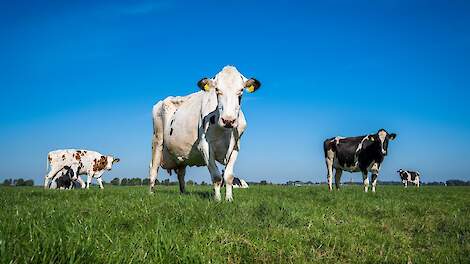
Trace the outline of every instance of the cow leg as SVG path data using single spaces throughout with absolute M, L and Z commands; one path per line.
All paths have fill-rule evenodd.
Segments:
M 333 191 L 331 190 L 333 189 L 332 184 L 333 171 L 334 155 L 335 154 L 332 150 L 328 150 L 326 153 L 326 157 L 325 157 L 327 169 L 327 175 L 328 185 L 329 191 Z
M 82 189 L 83 189 L 87 186 L 86 185 L 82 178 L 80 177 L 82 176 L 77 175 L 77 179 L 80 184 Z
M 340 183 L 341 177 L 343 171 L 342 170 L 337 168 L 335 171 L 335 181 L 336 189 L 338 189 L 339 191 L 340 187 Z
M 404 183 L 404 187 L 407 188 L 407 182 L 409 181 L 405 180 Z
M 215 162 L 213 151 L 211 150 L 207 141 L 205 137 L 205 134 L 202 134 L 202 137 L 198 146 L 198 147 L 202 154 L 209 171 L 211 175 L 212 181 L 214 188 L 214 197 L 216 201 L 220 201 L 221 199 L 221 195 L 220 190 L 222 183 L 222 179 L 219 171 L 217 166 Z
M 49 183 L 50 179 L 54 178 L 58 172 L 62 170 L 62 168 L 56 167 L 51 167 L 51 169 L 47 175 L 45 176 L 44 189 L 47 189 L 49 187 Z
M 418 189 L 420 186 L 419 176 L 418 178 L 417 176 L 416 181 L 416 185 Z
M 176 170 L 178 178 L 179 183 L 180 193 L 185 193 L 185 177 L 186 167 L 181 167 Z
M 364 192 L 368 192 L 369 182 L 368 176 L 368 172 L 366 171 L 364 171 L 362 172 L 363 176 Z
M 93 175 L 92 171 L 91 173 L 90 171 L 87 175 L 86 189 L 89 189 L 90 186 L 92 181 Z
M 101 176 L 96 179 L 99 185 L 100 189 L 104 189 L 102 181 L 102 177 Z
M 378 174 L 374 173 L 373 172 L 371 176 L 372 184 L 372 192 L 375 192 L 376 190 L 376 186 L 377 182 Z
M 92 176 L 90 175 L 87 176 L 86 189 L 89 189 L 90 186 L 92 181 Z
M 234 165 L 238 155 L 238 150 L 234 149 L 233 150 L 225 168 L 224 175 L 223 175 L 226 188 L 226 198 L 225 196 L 226 201 L 232 201 L 233 199 L 233 192 L 232 194 L 233 188 L 233 180 L 234 176 L 233 175 Z
M 380 164 L 378 163 L 374 163 L 371 168 L 371 174 L 372 186 L 372 192 L 375 192 L 376 190 L 377 180 L 379 172 L 380 166 Z
M 160 167 L 163 154 L 163 122 L 162 117 L 157 115 L 153 112 L 153 125 L 152 148 L 152 159 L 150 164 L 149 173 L 149 189 L 150 193 L 154 193 L 155 184 L 158 174 L 159 167 Z M 162 108 L 161 104 L 158 108 Z

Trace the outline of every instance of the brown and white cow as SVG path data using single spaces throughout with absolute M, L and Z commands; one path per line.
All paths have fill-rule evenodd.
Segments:
M 106 156 L 94 151 L 70 149 L 66 149 L 64 150 L 56 150 L 48 153 L 48 165 L 50 165 L 50 170 L 45 177 L 44 187 L 46 190 L 49 186 L 49 181 L 58 175 L 60 175 L 59 172 L 69 169 L 73 171 L 72 180 L 78 180 L 83 188 L 89 188 L 93 177 L 96 179 L 101 189 L 103 189 L 102 178 L 103 173 L 107 170 L 111 170 L 114 163 L 119 162 L 119 159 L 111 156 Z M 87 175 L 87 183 L 85 184 L 79 175 Z

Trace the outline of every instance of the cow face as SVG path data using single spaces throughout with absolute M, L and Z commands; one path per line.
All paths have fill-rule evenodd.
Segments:
M 396 134 L 394 133 L 389 133 L 384 129 L 380 129 L 376 134 L 368 136 L 371 141 L 377 141 L 380 145 L 382 154 L 386 156 L 388 152 L 388 145 L 390 140 L 394 140 L 396 138 Z
M 107 170 L 111 170 L 112 168 L 113 163 L 116 163 L 120 161 L 120 159 L 119 158 L 115 158 L 111 156 L 107 156 L 107 161 L 105 169 Z
M 250 93 L 254 92 L 261 86 L 260 82 L 253 78 L 249 79 L 245 78 L 242 74 L 240 74 L 236 68 L 232 66 L 227 66 L 212 79 L 204 78 L 197 83 L 201 90 L 208 92 L 215 92 L 217 98 L 218 125 L 227 128 L 235 128 L 238 124 L 238 120 L 241 104 L 242 95 L 245 90 Z

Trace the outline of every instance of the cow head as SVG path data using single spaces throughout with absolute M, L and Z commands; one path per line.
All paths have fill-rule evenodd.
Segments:
M 260 82 L 253 78 L 249 79 L 245 78 L 234 66 L 227 66 L 213 78 L 203 78 L 197 83 L 200 89 L 207 92 L 212 92 L 216 94 L 217 98 L 218 124 L 222 127 L 233 128 L 238 125 L 238 120 L 241 104 L 242 95 L 245 90 L 250 93 L 254 92 L 261 86 Z
M 105 169 L 107 170 L 111 170 L 112 169 L 112 165 L 115 163 L 119 162 L 120 160 L 119 158 L 115 158 L 111 156 L 107 156 L 107 160 Z
M 381 149 L 381 153 L 386 156 L 388 152 L 388 145 L 390 140 L 394 140 L 396 138 L 396 134 L 394 133 L 389 133 L 384 129 L 380 129 L 376 134 L 370 135 L 368 136 L 370 141 L 376 142 L 379 144 L 380 144 Z

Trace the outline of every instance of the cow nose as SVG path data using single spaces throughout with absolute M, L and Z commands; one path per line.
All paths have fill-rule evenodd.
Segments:
M 236 120 L 233 118 L 221 118 L 223 123 L 225 127 L 229 128 L 233 127 L 234 124 Z

